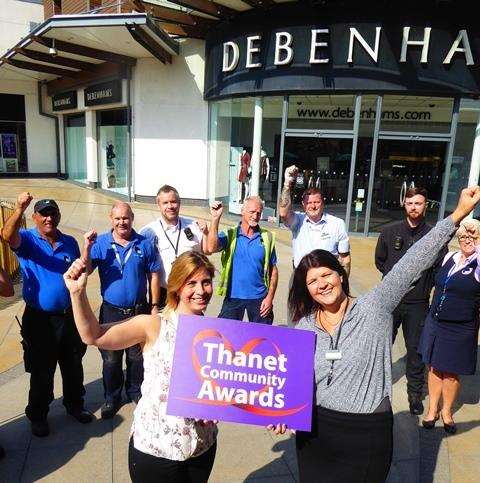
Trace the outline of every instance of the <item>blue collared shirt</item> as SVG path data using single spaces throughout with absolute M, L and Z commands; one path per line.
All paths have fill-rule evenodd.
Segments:
M 345 223 L 342 219 L 323 212 L 322 218 L 317 222 L 313 222 L 307 217 L 305 213 L 295 212 L 295 216 L 293 222 L 290 226 L 292 233 L 292 241 L 294 266 L 297 267 L 304 255 L 305 255 L 316 249 L 322 249 L 328 251 L 337 257 L 341 253 L 347 253 L 350 251 L 349 238 L 346 229 Z
M 252 299 L 259 299 L 265 297 L 268 290 L 264 282 L 264 270 L 265 250 L 259 229 L 251 238 L 243 234 L 239 225 L 237 229 L 237 238 L 235 250 L 233 257 L 232 269 L 229 286 L 227 292 L 227 298 Z M 227 233 L 221 232 L 218 236 L 219 246 L 224 249 L 227 243 Z M 273 249 L 270 259 L 270 266 L 277 265 L 277 258 L 275 249 Z
M 23 297 L 26 304 L 38 309 L 51 312 L 59 312 L 65 310 L 71 306 L 70 296 L 63 279 L 63 275 L 74 260 L 81 256 L 77 241 L 72 236 L 66 235 L 58 231 L 58 236 L 54 249 L 47 240 L 42 237 L 36 228 L 20 230 L 21 241 L 20 245 L 15 251 L 21 267 L 23 282 Z
M 132 230 L 132 238 L 124 248 L 113 240 L 112 231 L 99 235 L 91 250 L 92 268 L 98 267 L 100 279 L 102 296 L 105 301 L 118 307 L 129 308 L 133 307 L 137 304 L 146 301 L 147 283 L 147 274 L 161 270 L 161 263 L 156 249 L 148 239 Z M 114 245 L 117 251 L 121 264 L 117 261 Z

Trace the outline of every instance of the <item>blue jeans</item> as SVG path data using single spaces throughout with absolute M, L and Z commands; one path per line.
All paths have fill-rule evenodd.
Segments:
M 125 392 L 130 400 L 138 400 L 141 396 L 141 385 L 143 381 L 143 354 L 139 344 L 123 350 L 100 350 L 103 361 L 103 371 L 102 369 L 105 402 L 115 404 L 120 404 L 122 397 L 122 390 L 125 382 Z M 130 317 L 135 314 L 120 314 L 115 307 L 107 303 L 103 303 L 100 312 L 100 323 L 116 322 Z M 124 375 L 122 364 L 124 352 L 126 363 L 126 378 Z
M 220 318 L 224 318 L 238 320 L 242 321 L 246 310 L 249 321 L 271 325 L 274 317 L 273 310 L 265 317 L 260 316 L 260 307 L 264 298 L 256 299 L 242 299 L 225 297 L 221 310 L 218 316 Z

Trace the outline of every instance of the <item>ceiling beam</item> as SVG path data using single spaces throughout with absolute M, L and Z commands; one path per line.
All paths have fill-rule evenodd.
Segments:
M 42 64 L 26 62 L 26 61 L 17 60 L 10 58 L 2 58 L 2 61 L 17 68 L 50 74 L 58 76 L 70 77 L 71 78 L 75 76 L 77 72 L 52 66 L 49 66 Z
M 194 26 L 183 25 L 179 25 L 174 23 L 161 22 L 157 22 L 157 25 L 167 32 L 169 34 L 184 37 L 201 39 L 205 39 L 206 35 L 206 29 Z
M 233 17 L 239 13 L 238 11 L 228 7 L 221 5 L 209 0 L 170 0 L 171 2 L 212 16 L 221 19 L 228 19 Z
M 80 70 L 90 71 L 91 72 L 95 71 L 96 64 L 60 56 L 53 56 L 49 54 L 41 52 L 20 48 L 16 48 L 15 52 L 31 59 L 52 64 L 55 64 L 64 67 L 68 67 Z
M 127 29 L 134 39 L 155 57 L 163 63 L 172 63 L 172 55 L 155 42 L 153 40 L 149 35 L 144 32 L 140 26 L 136 25 L 127 25 Z
M 274 0 L 241 0 L 245 3 L 249 5 L 253 8 L 261 8 L 265 9 L 270 8 L 276 5 L 277 5 Z
M 85 86 L 85 85 L 95 83 L 114 78 L 118 79 L 127 78 L 129 67 L 124 64 L 119 64 L 106 62 L 97 65 L 96 72 L 90 72 L 82 71 L 75 74 L 71 78 L 64 77 L 47 82 L 47 92 L 50 96 L 57 93 Z
M 204 25 L 208 25 L 210 26 L 215 24 L 217 20 L 208 19 L 201 17 L 182 11 L 166 7 L 151 4 L 147 4 L 146 7 L 147 12 L 157 19 L 164 21 L 185 25 L 195 26 Z
M 83 56 L 105 61 L 110 62 L 124 64 L 132 66 L 136 64 L 136 59 L 132 57 L 127 56 L 93 48 L 58 40 L 56 38 L 53 46 L 53 39 L 44 37 L 33 37 L 34 41 L 49 48 L 54 46 L 57 50 Z

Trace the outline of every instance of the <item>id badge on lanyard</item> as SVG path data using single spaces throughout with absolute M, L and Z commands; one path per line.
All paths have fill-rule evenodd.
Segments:
M 128 261 L 132 253 L 133 247 L 133 245 L 129 248 L 125 256 L 123 263 L 122 263 L 120 255 L 118 251 L 118 249 L 115 243 L 112 243 L 112 249 L 114 250 L 115 256 L 116 259 L 119 265 L 120 271 L 123 277 L 123 271 L 124 267 Z

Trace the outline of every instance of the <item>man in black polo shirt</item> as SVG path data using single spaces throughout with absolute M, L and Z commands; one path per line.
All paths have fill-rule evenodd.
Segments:
M 429 306 L 429 301 L 431 290 L 434 284 L 434 275 L 436 268 L 442 261 L 446 253 L 446 247 L 440 253 L 436 263 L 432 268 L 423 272 L 421 276 L 402 300 L 393 314 L 393 343 L 401 324 L 407 352 L 406 371 L 408 399 L 411 414 L 418 415 L 422 414 L 424 409 L 421 398 L 424 381 L 424 365 L 417 351 L 418 344 Z M 406 219 L 386 227 L 378 238 L 375 254 L 375 264 L 378 270 L 385 276 L 412 245 L 430 231 L 432 227 L 426 223 L 424 217 L 426 208 L 427 192 L 422 188 L 409 188 L 406 193 L 404 206 L 406 214 Z

